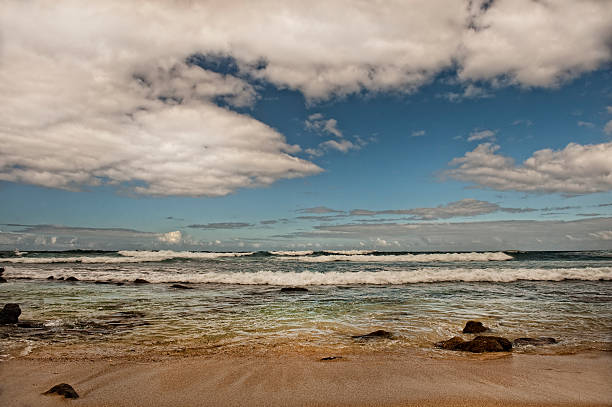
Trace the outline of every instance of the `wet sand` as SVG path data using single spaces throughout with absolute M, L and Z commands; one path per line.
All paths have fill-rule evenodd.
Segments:
M 612 353 L 603 352 L 571 355 L 540 355 L 514 354 L 441 359 L 417 355 L 400 356 L 380 354 L 347 356 L 341 359 L 324 361 L 308 356 L 198 356 L 146 362 L 126 359 L 72 360 L 20 358 L 0 363 L 0 406 L 47 406 L 280 406 L 612 406 Z M 79 400 L 66 400 L 59 396 L 44 396 L 40 394 L 56 384 L 70 383 L 80 395 Z

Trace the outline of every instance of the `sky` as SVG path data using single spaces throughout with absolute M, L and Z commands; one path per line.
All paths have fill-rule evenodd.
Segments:
M 241 251 L 274 250 L 373 249 L 384 251 L 578 250 L 612 249 L 612 2 L 604 0 L 390 1 L 256 2 L 159 0 L 145 3 L 114 0 L 6 0 L 0 18 L 0 250 L 123 249 Z

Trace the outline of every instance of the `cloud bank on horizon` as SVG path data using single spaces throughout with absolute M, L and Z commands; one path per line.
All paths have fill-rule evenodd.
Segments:
M 493 90 L 508 86 L 552 88 L 612 61 L 612 2 L 594 0 L 542 2 L 525 0 L 485 1 L 421 1 L 385 4 L 345 1 L 269 3 L 155 1 L 146 3 L 114 1 L 6 1 L 0 20 L 2 59 L 0 69 L 0 180 L 73 190 L 86 186 L 109 185 L 138 194 L 161 196 L 224 196 L 242 188 L 270 185 L 280 179 L 312 176 L 324 170 L 311 160 L 329 150 L 344 152 L 360 148 L 359 142 L 344 137 L 334 118 L 312 117 L 307 124 L 333 137 L 301 156 L 302 146 L 287 143 L 285 135 L 247 114 L 259 98 L 258 87 L 267 84 L 300 92 L 310 104 L 354 94 L 409 93 L 432 81 L 443 71 L 455 71 L 455 81 L 466 89 L 460 97 L 486 97 L 476 84 L 484 83 Z M 496 152 L 496 145 L 485 143 L 451 163 L 458 167 L 447 172 L 450 177 L 492 189 L 580 194 L 612 189 L 610 143 L 587 146 L 573 144 L 560 151 L 539 150 L 520 167 Z M 230 58 L 235 68 L 221 73 L 206 68 L 197 58 Z M 489 130 L 471 134 L 470 140 L 492 140 L 496 132 Z M 594 161 L 583 168 L 578 162 Z

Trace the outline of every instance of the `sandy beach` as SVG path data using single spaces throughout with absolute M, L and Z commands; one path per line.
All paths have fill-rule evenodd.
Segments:
M 572 355 L 547 355 L 506 354 L 442 359 L 418 355 L 400 356 L 380 354 L 349 356 L 326 362 L 309 356 L 266 357 L 236 356 L 200 356 L 147 362 L 124 359 L 98 360 L 13 359 L 0 364 L 0 405 L 8 407 L 77 405 L 84 406 L 370 406 L 612 406 L 612 354 L 603 352 Z M 46 396 L 41 394 L 56 384 L 65 382 L 72 385 L 81 397 L 76 400 L 67 400 L 60 396 Z

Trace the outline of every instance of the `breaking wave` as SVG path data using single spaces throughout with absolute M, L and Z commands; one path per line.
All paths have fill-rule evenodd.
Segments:
M 362 262 L 442 262 L 465 261 L 503 261 L 512 260 L 513 257 L 503 252 L 486 252 L 482 253 L 476 252 L 470 253 L 442 253 L 420 254 L 405 254 L 389 255 L 385 254 L 375 255 L 372 254 L 368 255 L 361 254 L 349 255 L 324 255 L 308 257 L 306 256 L 297 258 L 299 261 L 316 263 L 325 262 L 343 261 Z
M 533 281 L 548 281 L 581 280 L 587 281 L 612 280 L 612 267 L 587 267 L 585 268 L 559 268 L 555 269 L 533 268 L 424 268 L 415 270 L 395 271 L 388 270 L 378 271 L 341 272 L 335 271 L 322 273 L 310 271 L 296 272 L 272 271 L 244 272 L 218 272 L 180 273 L 163 271 L 155 272 L 149 271 L 145 273 L 138 270 L 123 270 L 120 274 L 109 270 L 71 270 L 66 272 L 82 281 L 108 280 L 129 282 L 139 278 L 144 278 L 152 283 L 171 283 L 175 282 L 247 285 L 300 286 L 322 285 L 401 285 L 417 283 L 456 282 L 497 282 L 504 283 L 522 280 Z M 9 278 L 32 278 L 41 279 L 46 278 L 48 271 L 21 269 L 15 269 L 7 272 Z

